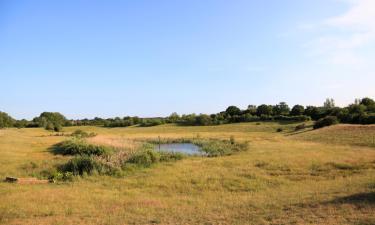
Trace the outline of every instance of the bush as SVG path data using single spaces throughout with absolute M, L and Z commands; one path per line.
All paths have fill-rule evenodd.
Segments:
M 102 170 L 102 165 L 96 161 L 95 160 L 95 159 L 89 156 L 81 156 L 72 159 L 65 164 L 60 167 L 60 169 L 63 173 L 69 172 L 75 175 L 79 175 L 88 174 L 90 175 L 94 173 L 94 171 L 101 172 Z
M 78 138 L 74 138 L 62 142 L 56 146 L 55 147 L 55 152 L 59 154 L 66 155 L 101 155 L 108 154 L 112 149 L 108 147 L 89 144 L 83 140 Z
M 70 135 L 77 138 L 84 138 L 93 137 L 97 135 L 98 134 L 91 132 L 92 133 L 88 133 L 82 130 L 79 129 L 75 131 Z
M 166 162 L 182 160 L 184 157 L 185 159 L 185 155 L 179 152 L 160 152 L 160 162 Z
M 334 125 L 339 123 L 338 119 L 336 118 L 338 117 L 332 116 L 327 116 L 327 117 L 320 119 L 316 122 L 315 123 L 313 127 L 314 129 L 318 129 L 324 127 Z
M 55 172 L 53 175 L 48 178 L 51 181 L 55 181 L 53 182 L 60 181 L 73 181 L 74 174 L 71 172 Z
M 160 160 L 160 154 L 154 150 L 148 149 L 137 153 L 130 157 L 127 162 L 128 163 L 136 164 L 137 166 L 148 167 L 155 163 L 159 162 Z

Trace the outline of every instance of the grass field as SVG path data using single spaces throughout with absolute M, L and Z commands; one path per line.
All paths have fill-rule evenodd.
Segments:
M 375 146 L 373 140 L 375 133 L 375 126 L 361 126 L 341 125 L 312 131 L 308 129 L 294 133 L 295 124 L 291 123 L 247 123 L 202 127 L 188 127 L 167 125 L 145 128 L 134 127 L 122 128 L 78 127 L 82 130 L 98 133 L 90 142 L 116 146 L 133 145 L 133 140 L 143 138 L 190 138 L 194 137 L 228 139 L 232 136 L 238 141 L 249 141 L 248 149 L 233 155 L 213 158 L 201 157 L 191 157 L 172 163 L 160 163 L 146 169 L 141 169 L 122 178 L 97 175 L 79 178 L 72 182 L 49 184 L 27 185 L 0 182 L 0 223 L 5 224 L 345 224 L 366 225 L 375 224 Z M 50 136 L 51 133 L 38 128 L 32 129 L 12 129 L 0 130 L 0 177 L 13 176 L 23 177 L 38 176 L 44 170 L 52 169 L 57 163 L 65 162 L 68 157 L 51 154 L 50 147 L 67 138 L 62 136 Z M 70 133 L 79 128 L 70 127 L 63 130 Z M 282 128 L 284 132 L 276 132 L 277 128 Z

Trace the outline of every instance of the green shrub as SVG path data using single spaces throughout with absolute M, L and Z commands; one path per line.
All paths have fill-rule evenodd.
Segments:
M 87 138 L 96 136 L 97 134 L 92 132 L 90 133 L 86 132 L 82 130 L 79 129 L 75 131 L 71 134 L 71 136 L 79 138 Z
M 160 153 L 150 149 L 147 149 L 136 153 L 128 159 L 127 163 L 131 163 L 142 167 L 148 167 L 155 163 L 159 162 L 160 160 Z
M 74 177 L 74 174 L 71 172 L 56 172 L 48 178 L 50 179 L 48 180 L 56 182 L 57 181 L 73 181 Z
M 103 168 L 101 164 L 96 161 L 93 157 L 87 156 L 80 156 L 74 158 L 70 160 L 65 164 L 60 167 L 60 171 L 65 172 L 63 173 L 70 172 L 75 175 L 79 175 L 88 174 L 90 175 L 94 173 L 94 171 L 101 173 Z
M 333 116 L 329 116 L 325 117 L 321 119 L 320 119 L 316 122 L 315 123 L 313 127 L 314 129 L 318 129 L 324 127 L 333 125 L 338 124 L 339 121 L 338 121 L 337 117 Z
M 160 162 L 166 162 L 182 160 L 184 157 L 185 159 L 185 155 L 181 153 L 177 152 L 162 152 L 164 151 L 160 152 Z
M 56 146 L 55 147 L 55 152 L 59 154 L 66 155 L 102 155 L 107 154 L 111 152 L 111 148 L 110 147 L 94 145 L 88 143 L 81 139 L 75 138 L 74 138 L 62 142 Z

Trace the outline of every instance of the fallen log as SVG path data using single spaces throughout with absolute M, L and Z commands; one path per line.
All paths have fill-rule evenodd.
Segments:
M 13 183 L 24 184 L 43 184 L 50 183 L 50 181 L 48 180 L 40 180 L 36 178 L 22 178 L 10 177 L 6 177 L 5 182 Z

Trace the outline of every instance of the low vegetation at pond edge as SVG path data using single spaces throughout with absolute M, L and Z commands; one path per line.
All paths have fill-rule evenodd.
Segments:
M 245 142 L 236 142 L 233 136 L 229 140 L 211 139 L 194 138 L 166 139 L 147 139 L 146 141 L 150 143 L 157 144 L 165 144 L 186 143 L 190 143 L 199 146 L 201 151 L 205 153 L 209 157 L 213 157 L 229 155 L 247 149 L 249 143 Z
M 52 150 L 55 154 L 70 155 L 75 156 L 64 164 L 58 166 L 58 172 L 53 174 L 48 178 L 56 180 L 71 180 L 68 175 L 91 175 L 95 173 L 103 175 L 109 175 L 122 176 L 136 168 L 140 168 L 149 167 L 154 164 L 161 162 L 168 162 L 180 160 L 188 156 L 184 154 L 177 152 L 156 151 L 154 146 L 158 143 L 191 143 L 199 146 L 201 151 L 208 157 L 213 157 L 229 155 L 247 149 L 247 143 L 237 143 L 233 136 L 229 140 L 207 139 L 195 138 L 197 139 L 165 139 L 161 140 L 151 139 L 138 140 L 144 144 L 135 152 L 129 153 L 128 149 L 106 146 L 89 144 L 85 139 L 79 138 L 72 138 L 64 141 L 54 146 Z

